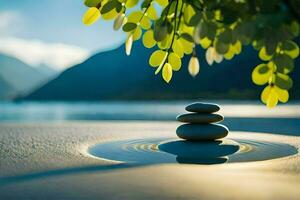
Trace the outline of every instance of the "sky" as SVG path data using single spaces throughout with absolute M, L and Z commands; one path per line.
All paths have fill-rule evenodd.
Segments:
M 44 64 L 59 70 L 62 70 L 73 65 L 81 62 L 93 54 L 105 50 L 114 48 L 122 44 L 125 39 L 125 34 L 120 31 L 115 32 L 112 28 L 113 23 L 101 20 L 91 26 L 86 26 L 82 24 L 82 16 L 87 9 L 84 5 L 82 0 L 0 0 L 0 52 L 17 58 L 30 65 L 35 67 Z

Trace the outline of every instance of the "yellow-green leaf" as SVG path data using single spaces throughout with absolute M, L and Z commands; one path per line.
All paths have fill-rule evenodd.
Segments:
M 194 44 L 182 38 L 179 38 L 179 40 L 183 48 L 184 53 L 187 54 L 191 54 L 193 51 Z
M 140 22 L 138 22 L 141 27 L 146 30 L 149 30 L 147 29 L 151 28 L 151 23 L 148 17 L 144 16 L 142 17 Z
M 128 55 L 128 57 L 131 53 L 132 46 L 133 42 L 133 35 L 131 35 L 133 34 L 129 35 L 126 41 L 125 45 L 126 55 Z
M 280 102 L 285 103 L 287 102 L 289 98 L 289 94 L 287 90 L 284 90 L 276 86 L 274 86 L 274 89 L 277 94 L 278 98 Z
M 183 48 L 179 40 L 174 40 L 174 42 L 172 48 L 175 54 L 176 53 L 181 59 L 184 55 Z
M 261 48 L 261 50 L 259 52 L 259 58 L 263 60 L 264 61 L 269 61 L 272 57 L 272 55 L 268 55 L 266 51 L 266 48 L 265 47 Z
M 167 0 L 155 0 L 160 6 L 164 7 L 168 5 L 169 1 Z
M 154 38 L 154 34 L 153 30 L 149 30 L 145 32 L 143 36 L 143 40 L 142 40 L 145 47 L 150 48 L 154 47 L 156 44 L 156 42 Z
M 154 4 L 150 5 L 150 6 L 147 11 L 146 16 L 150 18 L 152 20 L 156 20 L 158 18 L 155 7 L 152 5 Z
M 182 63 L 181 62 L 181 58 L 176 54 L 172 52 L 172 53 L 169 54 L 168 59 L 168 63 L 170 63 L 170 66 L 171 64 L 173 70 L 175 71 L 179 71 L 181 67 Z
M 83 17 L 83 23 L 86 25 L 90 25 L 94 23 L 98 20 L 100 16 L 100 12 L 98 8 L 94 7 L 90 7 L 92 8 L 89 8 L 86 12 Z
M 143 12 L 139 11 L 135 11 L 131 13 L 128 17 L 128 22 L 136 23 L 137 24 L 143 28 L 144 29 L 149 29 L 151 27 L 151 23 L 148 17 L 147 16 L 143 16 Z
M 261 94 L 261 98 L 262 102 L 266 104 L 268 108 L 272 108 L 276 106 L 278 102 L 278 96 L 276 91 L 273 86 L 267 86 L 263 91 Z
M 137 23 L 138 23 L 141 18 L 143 15 L 144 14 L 140 11 L 135 11 L 131 13 L 130 13 L 128 17 L 128 22 Z
M 117 18 L 118 12 L 114 9 L 110 11 L 109 12 L 102 15 L 103 19 L 107 20 L 111 20 L 115 18 L 116 16 Z
M 229 47 L 229 51 L 228 49 L 227 54 L 226 52 L 223 56 L 226 60 L 230 60 L 234 57 L 235 53 L 235 50 L 233 46 L 231 44 Z
M 133 40 L 139 40 L 142 34 L 142 29 L 139 27 L 137 27 L 133 33 Z
M 214 47 L 209 47 L 206 52 L 206 60 L 209 65 L 212 65 L 214 61 L 217 63 L 218 63 L 222 62 L 223 58 L 223 56 L 217 53 L 217 52 Z
M 269 80 L 269 79 L 272 75 L 273 74 L 273 70 L 271 69 L 269 65 L 265 64 L 261 64 L 257 66 L 256 66 L 252 73 L 252 79 L 255 84 L 260 85 L 266 84 Z
M 168 83 L 169 83 L 172 77 L 172 72 L 173 74 L 172 70 L 172 66 L 168 63 L 167 63 L 163 66 L 162 75 L 164 80 Z
M 155 53 L 154 51 L 150 57 L 149 62 L 150 66 L 155 67 L 159 66 L 160 65 L 166 60 L 168 53 L 165 51 L 160 50 L 156 50 Z
M 233 47 L 235 54 L 240 54 L 242 49 L 242 45 L 240 41 L 238 39 L 238 42 L 237 40 L 235 44 L 233 44 Z
M 191 76 L 195 77 L 199 72 L 200 68 L 200 66 L 198 58 L 194 56 L 192 56 L 189 62 L 188 69 L 189 72 Z
M 199 41 L 199 44 L 203 47 L 201 48 L 207 49 L 209 46 L 210 48 L 210 46 L 212 43 L 211 39 L 210 41 L 207 37 L 204 38 Z
M 128 8 L 134 7 L 136 4 L 137 6 L 138 0 L 127 0 L 125 4 L 125 7 Z
M 269 86 L 265 87 L 265 88 L 261 94 L 261 101 L 266 104 L 268 100 L 271 90 L 271 88 L 272 87 Z
M 206 55 L 206 60 L 209 65 L 212 65 L 214 61 L 214 58 L 213 53 L 214 49 L 215 48 L 211 47 L 207 49 L 206 52 L 205 57 Z
M 169 4 L 169 0 L 155 0 L 160 6 L 165 7 Z
M 267 98 L 267 103 L 266 103 L 268 108 L 272 108 L 276 106 L 278 102 L 278 97 L 276 92 L 274 88 L 271 88 L 268 99 Z
M 119 30 L 124 23 L 125 18 L 125 14 L 124 13 L 120 13 L 117 17 L 114 22 L 113 29 L 115 30 Z

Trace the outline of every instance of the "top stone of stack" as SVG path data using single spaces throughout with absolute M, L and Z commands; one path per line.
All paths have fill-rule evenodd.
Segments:
M 216 112 L 220 110 L 220 108 L 217 104 L 205 103 L 197 102 L 192 104 L 191 104 L 186 107 L 186 111 L 200 113 L 212 113 Z

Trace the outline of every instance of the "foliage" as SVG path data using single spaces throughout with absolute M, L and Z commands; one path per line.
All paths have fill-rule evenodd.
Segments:
M 285 103 L 289 98 L 288 90 L 292 87 L 293 82 L 289 75 L 293 71 L 295 58 L 299 56 L 299 46 L 293 41 L 299 34 L 299 9 L 296 0 L 215 0 L 93 0 L 85 0 L 85 5 L 89 7 L 83 18 L 84 24 L 89 25 L 98 20 L 100 16 L 106 20 L 114 20 L 114 30 L 121 29 L 127 33 L 126 52 L 129 56 L 133 42 L 141 38 L 145 47 L 150 48 L 157 47 L 148 60 L 150 65 L 155 68 L 155 74 L 162 73 L 162 77 L 168 83 L 172 80 L 173 71 L 181 70 L 181 59 L 186 55 L 191 55 L 188 70 L 192 76 L 196 76 L 199 72 L 200 67 L 195 46 L 199 45 L 206 50 L 205 58 L 208 64 L 219 63 L 224 59 L 230 60 L 242 52 L 243 45 L 252 45 L 257 51 L 262 63 L 254 68 L 252 75 L 253 83 L 266 86 L 261 95 L 261 100 L 269 107 L 275 107 L 279 101 Z

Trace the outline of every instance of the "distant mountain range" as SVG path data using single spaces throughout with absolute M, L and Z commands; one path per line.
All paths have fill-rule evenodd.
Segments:
M 257 52 L 250 47 L 244 48 L 242 53 L 230 61 L 224 61 L 220 64 L 208 66 L 205 60 L 204 51 L 200 49 L 197 50 L 199 57 L 201 67 L 199 75 L 195 78 L 191 77 L 188 73 L 187 69 L 189 57 L 184 57 L 182 68 L 179 72 L 174 72 L 172 81 L 167 85 L 162 79 L 161 74 L 154 76 L 154 69 L 148 65 L 148 58 L 155 49 L 145 49 L 139 41 L 134 43 L 132 53 L 129 57 L 125 55 L 124 45 L 116 49 L 96 54 L 84 62 L 68 69 L 56 78 L 22 99 L 29 100 L 103 100 L 107 99 L 112 100 L 143 100 L 166 99 L 208 98 L 237 99 L 259 99 L 260 93 L 263 88 L 253 84 L 251 80 L 251 72 L 256 65 L 261 62 L 257 56 Z M 291 92 L 291 98 L 300 99 L 300 66 L 297 66 L 292 76 L 294 79 L 294 86 Z M 296 65 L 300 63 L 298 58 Z
M 46 68 L 47 72 L 42 70 L 47 66 L 42 66 L 40 69 L 34 68 L 30 66 L 15 58 L 1 54 L 0 55 L 0 100 L 6 100 L 11 99 L 19 95 L 26 95 L 31 92 L 42 84 L 45 84 L 49 79 L 49 78 L 53 77 L 56 72 L 54 70 L 50 72 L 50 70 Z
M 40 73 L 49 78 L 56 76 L 59 72 L 52 68 L 44 64 L 42 64 L 36 67 L 36 68 Z

